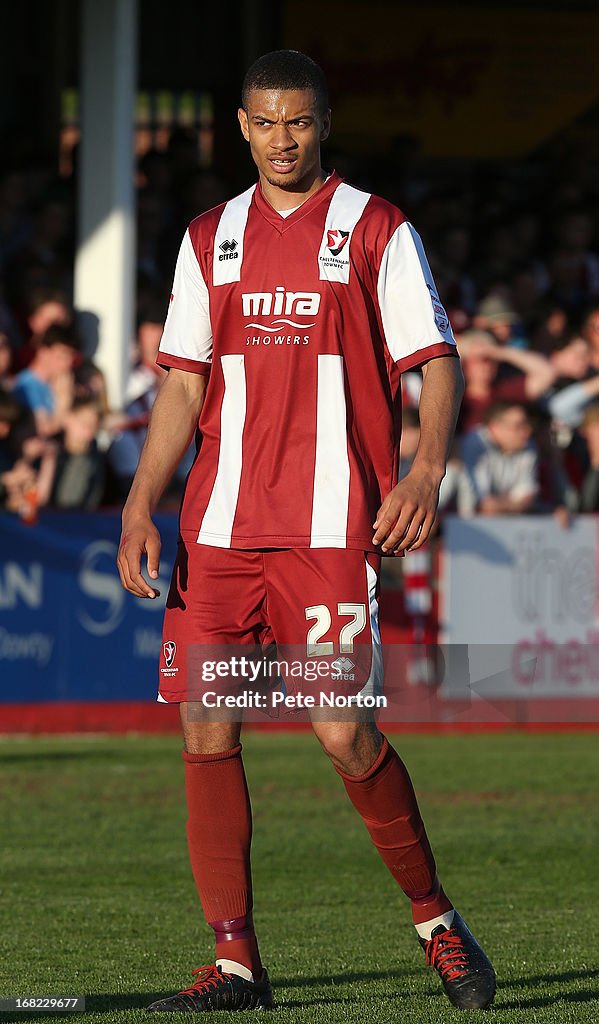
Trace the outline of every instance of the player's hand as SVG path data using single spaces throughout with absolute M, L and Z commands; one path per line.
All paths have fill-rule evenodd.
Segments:
M 117 562 L 121 583 L 126 590 L 138 597 L 154 599 L 161 593 L 149 584 L 142 574 L 141 565 L 144 553 L 147 559 L 147 572 L 150 579 L 158 579 L 161 542 L 159 533 L 149 515 L 131 520 L 124 517 Z
M 428 538 L 434 523 L 437 509 L 440 483 L 430 472 L 413 467 L 405 478 L 396 485 L 383 501 L 373 525 L 375 532 L 373 539 L 374 545 L 380 545 L 383 553 L 398 553 L 419 548 L 425 543 Z

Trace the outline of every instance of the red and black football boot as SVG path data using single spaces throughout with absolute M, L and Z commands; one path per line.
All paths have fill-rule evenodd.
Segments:
M 490 1006 L 495 995 L 496 987 L 495 972 L 488 958 L 459 915 L 456 910 L 450 929 L 441 925 L 434 929 L 430 940 L 418 939 L 425 952 L 427 965 L 432 966 L 440 976 L 444 990 L 453 1006 L 459 1009 L 484 1009 Z
M 192 972 L 198 978 L 191 987 L 164 999 L 158 1000 L 147 1007 L 148 1012 L 197 1012 L 251 1010 L 263 1010 L 272 1009 L 273 1005 L 272 991 L 267 972 L 263 970 L 261 978 L 258 982 L 250 982 L 237 975 L 223 972 L 219 966 L 209 965 L 200 967 Z

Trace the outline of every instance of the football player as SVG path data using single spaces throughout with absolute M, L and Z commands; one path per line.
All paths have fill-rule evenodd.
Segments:
M 158 362 L 169 371 L 153 409 L 146 443 L 124 512 L 118 563 L 123 586 L 138 597 L 155 598 L 161 540 L 150 516 L 199 423 L 202 444 L 189 478 L 181 510 L 179 550 L 165 613 L 159 699 L 180 704 L 183 731 L 190 861 L 204 914 L 215 934 L 215 963 L 197 969 L 191 987 L 151 1005 L 151 1011 L 238 1010 L 272 1006 L 272 994 L 253 925 L 250 856 L 252 817 L 240 746 L 241 714 L 217 715 L 207 712 L 198 683 L 204 648 L 258 650 L 266 641 L 330 655 L 360 647 L 370 651 L 370 671 L 360 678 L 360 693 L 375 693 L 379 684 L 378 578 L 381 554 L 400 554 L 420 548 L 429 536 L 464 386 L 455 342 L 418 235 L 400 209 L 322 169 L 320 151 L 331 124 L 326 80 L 320 68 L 304 54 L 286 49 L 263 55 L 246 73 L 238 122 L 257 168 L 258 180 L 247 191 L 192 221 L 181 244 Z M 312 715 L 312 727 L 392 876 L 409 899 L 417 937 L 454 1007 L 478 1008 L 490 1005 L 496 988 L 492 966 L 443 890 L 407 769 L 370 716 L 356 714 Z M 397 484 L 398 435 L 396 401 L 401 372 L 421 367 L 420 442 L 409 473 Z M 149 580 L 141 574 L 143 556 Z

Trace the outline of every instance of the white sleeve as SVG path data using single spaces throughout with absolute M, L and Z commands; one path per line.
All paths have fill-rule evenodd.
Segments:
M 395 230 L 385 249 L 378 274 L 377 293 L 386 343 L 391 356 L 402 372 L 439 355 L 457 355 L 456 345 L 446 312 L 440 301 L 420 237 L 411 224 L 404 222 Z
M 180 248 L 176 266 L 171 298 L 158 353 L 157 362 L 164 367 L 175 367 L 201 373 L 209 373 L 212 356 L 212 332 L 209 310 L 209 293 L 188 232 L 187 229 Z

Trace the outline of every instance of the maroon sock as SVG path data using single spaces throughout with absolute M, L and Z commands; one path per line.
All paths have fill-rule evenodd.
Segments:
M 214 928 L 216 939 L 216 959 L 225 958 L 244 964 L 258 979 L 262 970 L 252 919 L 252 886 L 250 860 L 252 828 L 251 806 L 241 754 L 241 744 L 229 750 L 212 754 L 191 754 L 184 751 L 187 806 L 188 805 L 187 836 L 190 859 L 196 886 L 207 922 Z
M 396 881 L 411 900 L 414 923 L 420 923 L 445 913 L 453 907 L 437 881 L 435 862 L 426 833 L 408 771 L 396 752 L 383 736 L 382 748 L 371 768 L 361 776 L 351 776 L 337 769 L 343 780 L 348 796 L 363 819 L 373 842 Z

